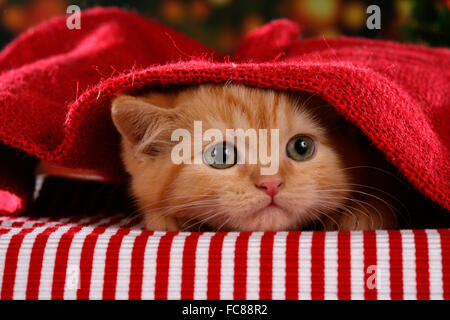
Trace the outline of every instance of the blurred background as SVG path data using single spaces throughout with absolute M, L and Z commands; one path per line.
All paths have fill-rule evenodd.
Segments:
M 65 15 L 68 6 L 74 4 L 83 9 L 99 5 L 104 6 L 118 6 L 129 9 L 173 27 L 224 53 L 230 53 L 246 33 L 273 19 L 283 17 L 296 21 L 303 26 L 303 36 L 308 37 L 333 37 L 345 35 L 387 39 L 408 42 L 423 43 L 433 46 L 450 46 L 450 0 L 395 0 L 389 1 L 367 0 L 283 0 L 279 1 L 259 0 L 159 0 L 126 1 L 88 0 L 77 1 L 55 0 L 0 0 L 0 48 L 22 32 L 54 16 Z M 369 30 L 366 26 L 367 6 L 377 4 L 381 9 L 381 30 Z

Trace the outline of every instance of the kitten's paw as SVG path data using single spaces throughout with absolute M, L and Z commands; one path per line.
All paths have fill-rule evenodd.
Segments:
M 146 214 L 145 217 L 145 222 L 146 228 L 147 230 L 158 231 L 179 231 L 180 229 L 179 225 L 176 219 L 172 217 L 167 217 L 153 213 L 151 214 Z

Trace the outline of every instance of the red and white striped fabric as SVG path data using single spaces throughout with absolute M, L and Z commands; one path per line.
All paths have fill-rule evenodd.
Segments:
M 144 231 L 139 220 L 122 217 L 95 216 L 86 218 L 16 218 L 0 217 L 0 299 L 450 299 L 450 229 L 352 232 L 209 233 L 169 233 Z

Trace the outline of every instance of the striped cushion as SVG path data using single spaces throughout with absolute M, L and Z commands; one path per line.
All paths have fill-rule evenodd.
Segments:
M 138 217 L 97 215 L 88 217 L 37 218 L 33 217 L 0 218 L 0 277 L 1 299 L 380 299 L 450 299 L 450 230 L 419 230 L 351 232 L 205 233 L 170 233 L 145 231 Z

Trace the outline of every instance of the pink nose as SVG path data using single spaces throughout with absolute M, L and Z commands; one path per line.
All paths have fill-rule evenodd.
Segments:
M 283 181 L 282 180 L 277 178 L 278 179 L 262 180 L 255 185 L 259 188 L 264 190 L 268 195 L 272 197 L 276 195 L 279 191 L 283 183 Z

